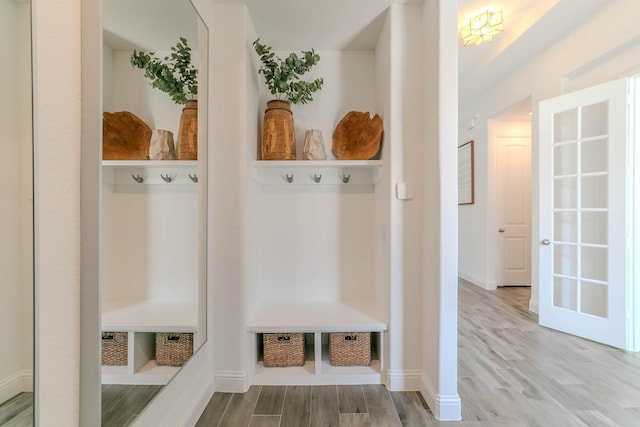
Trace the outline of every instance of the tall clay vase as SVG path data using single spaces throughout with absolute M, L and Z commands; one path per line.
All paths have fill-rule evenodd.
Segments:
M 289 102 L 280 100 L 272 100 L 267 102 L 267 106 L 264 117 L 263 126 L 261 152 L 262 150 L 262 160 L 296 160 L 296 148 L 293 116 L 291 111 Z
M 183 107 L 180 123 L 178 142 L 178 160 L 197 160 L 198 144 L 198 138 L 197 134 L 198 127 L 197 118 L 198 114 L 197 109 L 197 100 L 190 100 L 185 103 L 184 109 Z

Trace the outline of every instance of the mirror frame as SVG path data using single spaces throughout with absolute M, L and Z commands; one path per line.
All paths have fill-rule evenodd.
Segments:
M 80 360 L 80 425 L 100 425 L 102 408 L 101 375 L 101 333 L 100 256 L 99 252 L 102 172 L 101 162 L 102 155 L 102 121 L 102 83 L 103 77 L 102 38 L 102 14 L 103 0 L 83 0 L 81 11 L 82 29 L 81 33 L 82 69 L 81 95 L 82 135 L 81 166 L 81 242 L 82 248 L 81 271 L 81 313 L 80 331 L 81 337 Z M 207 222 L 209 183 L 206 166 L 201 181 L 206 184 L 199 192 L 199 210 L 203 239 L 199 246 L 205 253 L 201 255 L 201 280 L 199 302 L 203 308 L 203 313 L 198 319 L 199 326 L 205 325 L 205 335 L 198 349 L 194 349 L 194 357 L 206 347 L 210 334 L 208 310 L 209 296 L 206 260 L 208 237 Z M 204 99 L 207 108 L 200 114 L 199 131 L 207 143 L 200 144 L 199 157 L 208 166 L 208 155 L 209 125 L 208 72 L 200 73 L 205 83 L 199 92 L 199 99 Z M 205 42 L 206 62 L 198 55 L 199 68 L 204 64 L 207 72 L 210 63 L 209 28 L 197 5 L 198 1 L 186 0 L 191 4 L 202 25 L 208 31 Z M 182 368 L 167 385 L 182 373 Z M 163 393 L 164 389 L 155 396 Z

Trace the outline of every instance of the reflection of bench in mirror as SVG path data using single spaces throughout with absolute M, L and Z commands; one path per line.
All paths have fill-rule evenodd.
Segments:
M 151 384 L 162 385 L 167 383 L 193 353 L 193 343 L 197 338 L 196 303 L 163 302 L 145 301 L 118 301 L 103 307 L 102 322 L 103 333 L 128 332 L 126 365 L 102 365 L 102 384 Z

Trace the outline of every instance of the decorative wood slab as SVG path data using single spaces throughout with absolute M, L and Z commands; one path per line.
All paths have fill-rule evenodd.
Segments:
M 148 159 L 150 142 L 152 133 L 152 129 L 141 119 L 131 112 L 125 111 L 112 113 L 108 112 L 104 112 L 103 121 L 103 160 L 143 160 Z
M 374 158 L 379 151 L 382 139 L 383 129 L 382 119 L 377 114 L 371 119 L 369 112 L 364 112 L 350 111 L 339 122 L 333 134 L 333 140 L 332 151 L 337 160 L 368 160 Z

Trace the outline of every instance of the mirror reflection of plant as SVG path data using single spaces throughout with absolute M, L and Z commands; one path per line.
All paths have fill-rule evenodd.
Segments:
M 263 65 L 257 72 L 263 75 L 266 83 L 271 94 L 276 96 L 277 99 L 284 99 L 294 104 L 305 104 L 313 100 L 312 94 L 321 89 L 323 82 L 323 78 L 318 78 L 310 82 L 301 80 L 300 76 L 306 73 L 315 65 L 319 62 L 320 56 L 312 49 L 309 51 L 301 51 L 302 57 L 292 53 L 284 60 L 273 54 L 272 47 L 261 44 L 257 38 L 253 43 L 256 53 L 258 54 Z
M 171 47 L 171 54 L 161 59 L 154 56 L 156 52 L 133 51 L 130 59 L 131 65 L 145 71 L 145 76 L 151 81 L 150 85 L 168 94 L 176 104 L 184 104 L 189 100 L 193 100 L 197 98 L 198 91 L 197 84 L 197 68 L 191 64 L 191 50 L 186 39 L 181 37 L 175 47 Z

